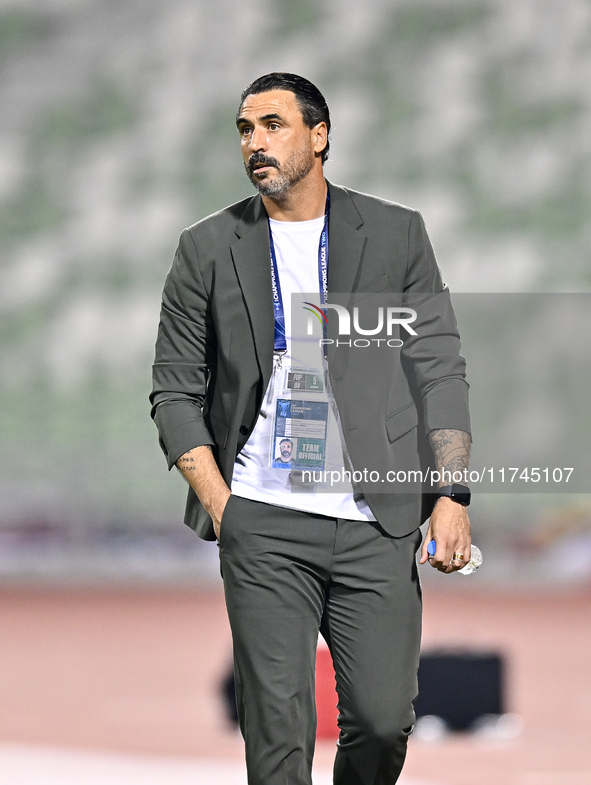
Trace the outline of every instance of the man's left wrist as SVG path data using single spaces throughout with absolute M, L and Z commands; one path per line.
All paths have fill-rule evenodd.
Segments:
M 451 485 L 440 487 L 437 491 L 438 498 L 446 497 L 459 504 L 466 507 L 471 503 L 471 492 L 469 487 L 457 483 Z

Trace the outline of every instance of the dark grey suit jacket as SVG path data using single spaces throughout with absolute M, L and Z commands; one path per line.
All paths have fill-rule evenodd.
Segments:
M 340 349 L 329 353 L 329 372 L 349 455 L 355 469 L 386 470 L 425 468 L 431 454 L 425 435 L 433 429 L 452 428 L 469 432 L 468 391 L 455 318 L 420 214 L 403 206 L 330 184 L 329 248 L 329 301 L 331 293 L 395 293 L 403 304 L 407 298 L 422 295 L 416 329 L 419 336 L 406 341 L 401 352 L 364 353 Z M 161 445 L 171 469 L 182 454 L 199 445 L 211 445 L 224 480 L 230 485 L 235 459 L 253 430 L 272 370 L 274 329 L 267 215 L 261 198 L 257 195 L 228 207 L 185 230 L 165 285 L 153 373 L 152 415 L 158 427 Z M 430 513 L 432 497 L 417 492 L 383 493 L 384 487 L 359 486 L 381 526 L 394 536 L 402 536 L 417 528 Z M 212 523 L 193 491 L 189 491 L 184 521 L 205 539 L 214 539 Z

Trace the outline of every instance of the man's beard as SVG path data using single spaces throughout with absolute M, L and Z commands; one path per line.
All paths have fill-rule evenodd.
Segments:
M 282 168 L 276 158 L 268 157 L 261 153 L 254 153 L 245 165 L 246 172 L 251 182 L 262 195 L 274 198 L 279 198 L 285 195 L 289 189 L 305 178 L 314 166 L 314 158 L 311 152 L 304 149 L 295 151 L 285 162 Z M 278 171 L 272 180 L 267 180 L 267 172 L 261 180 L 254 174 L 254 166 L 261 164 L 272 166 Z

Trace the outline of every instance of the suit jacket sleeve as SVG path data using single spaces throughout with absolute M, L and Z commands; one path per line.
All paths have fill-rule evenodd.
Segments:
M 203 418 L 203 409 L 206 398 L 208 380 L 215 365 L 216 345 L 207 290 L 200 270 L 196 246 L 188 229 L 182 233 L 176 254 L 165 284 L 153 367 L 152 416 L 158 428 L 160 445 L 167 459 L 169 469 L 173 467 L 180 456 L 196 446 L 215 444 Z
M 423 424 L 425 433 L 438 429 L 458 429 L 470 433 L 471 428 L 468 403 L 468 384 L 465 378 L 465 361 L 460 352 L 459 332 L 448 289 L 444 286 L 431 244 L 422 217 L 418 212 L 414 212 L 409 225 L 408 258 L 404 296 L 404 303 L 417 311 L 416 336 L 406 336 L 402 354 L 421 399 L 423 411 Z

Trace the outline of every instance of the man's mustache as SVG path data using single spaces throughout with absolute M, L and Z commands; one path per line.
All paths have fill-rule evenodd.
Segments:
M 279 162 L 274 157 L 268 157 L 263 154 L 259 152 L 260 153 L 253 153 L 248 162 L 248 171 L 250 175 L 253 175 L 255 166 L 260 166 L 260 165 L 276 167 L 279 171 L 280 167 Z

